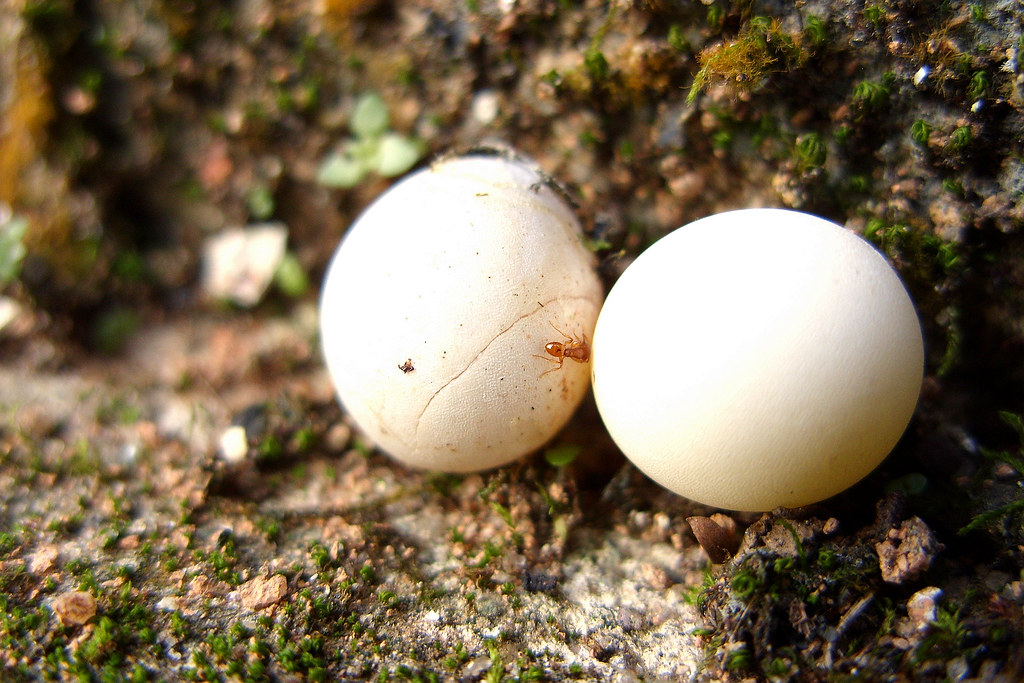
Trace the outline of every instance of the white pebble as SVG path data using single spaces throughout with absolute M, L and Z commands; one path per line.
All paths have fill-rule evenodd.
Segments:
M 210 297 L 230 301 L 244 307 L 251 307 L 259 302 L 272 280 L 279 265 L 285 254 L 288 228 L 282 223 L 264 223 L 241 228 L 226 229 L 207 239 L 203 249 L 203 289 Z

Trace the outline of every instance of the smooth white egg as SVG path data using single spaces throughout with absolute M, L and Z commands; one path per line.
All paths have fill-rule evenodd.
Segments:
M 881 254 L 859 236 L 819 217 L 783 209 L 748 209 L 714 215 L 679 228 L 651 246 L 630 265 L 608 294 L 594 334 L 592 368 L 595 398 L 608 431 L 626 456 L 656 482 L 689 499 L 720 508 L 756 512 L 811 504 L 841 492 L 871 472 L 895 446 L 914 412 L 923 376 L 923 344 L 918 317 L 903 284 Z
M 547 344 L 591 337 L 603 296 L 592 256 L 582 244 L 580 226 L 569 206 L 531 165 L 497 156 L 471 156 L 439 162 L 402 180 L 377 199 L 350 228 L 329 265 L 321 296 L 322 351 L 342 404 L 365 434 L 391 456 L 414 467 L 453 472 L 481 470 L 505 464 L 542 446 L 569 420 L 589 386 L 589 365 L 566 358 L 561 364 L 544 350 Z

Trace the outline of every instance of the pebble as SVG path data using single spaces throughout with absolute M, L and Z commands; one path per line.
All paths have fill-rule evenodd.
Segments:
M 913 78 L 913 82 L 915 86 L 920 87 L 927 79 L 931 72 L 931 67 L 924 65 L 918 69 Z
M 244 607 L 251 610 L 258 610 L 277 603 L 284 598 L 287 593 L 287 578 L 282 574 L 276 574 L 270 577 L 257 577 L 241 585 L 238 590 L 238 597 Z
M 898 528 L 890 528 L 884 541 L 876 544 L 882 578 L 888 583 L 899 584 L 915 579 L 929 568 L 933 557 L 944 548 L 936 539 L 924 521 L 917 517 L 913 517 L 903 522 Z
M 36 575 L 45 575 L 50 573 L 55 566 L 59 555 L 59 551 L 57 547 L 52 545 L 42 547 L 36 551 L 29 561 L 28 566 L 29 572 Z
M 78 626 L 86 624 L 96 613 L 97 605 L 95 597 L 90 593 L 83 591 L 70 591 L 55 597 L 52 603 L 52 608 L 62 625 L 69 625 Z
M 223 460 L 229 463 L 238 463 L 244 460 L 248 450 L 248 440 L 244 426 L 234 425 L 225 430 L 220 437 L 218 445 L 218 453 Z
M 901 622 L 897 630 L 902 636 L 910 636 L 914 633 L 920 633 L 936 620 L 938 602 L 944 592 L 940 588 L 932 586 L 918 591 L 911 596 L 907 603 L 907 618 Z
M 14 324 L 24 313 L 24 308 L 16 301 L 9 297 L 0 297 L 0 335 L 5 334 L 14 329 Z
M 288 230 L 283 223 L 273 222 L 252 225 L 242 228 L 230 228 L 208 238 L 203 247 L 203 291 L 212 298 L 229 301 L 246 308 L 254 306 L 260 301 L 270 284 L 285 254 Z
M 500 101 L 498 93 L 493 90 L 482 90 L 473 97 L 471 108 L 473 118 L 478 124 L 486 126 L 494 121 L 498 116 L 500 109 Z

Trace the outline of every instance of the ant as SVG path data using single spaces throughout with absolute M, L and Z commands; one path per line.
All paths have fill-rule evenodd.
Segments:
M 551 358 L 535 354 L 535 357 L 542 358 L 558 365 L 542 373 L 541 377 L 549 373 L 561 369 L 566 358 L 569 358 L 579 363 L 589 362 L 591 349 L 589 341 L 584 333 L 582 340 L 562 332 L 549 321 L 553 329 L 565 338 L 566 342 L 551 342 L 545 345 L 545 351 Z

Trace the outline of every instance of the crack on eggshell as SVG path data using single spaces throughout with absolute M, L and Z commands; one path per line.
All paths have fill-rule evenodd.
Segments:
M 432 402 L 448 387 L 472 367 L 475 362 L 497 341 L 521 322 L 545 310 L 547 306 L 557 303 L 578 300 L 592 302 L 589 297 L 557 297 L 543 302 L 539 302 L 536 308 L 520 316 L 499 332 L 481 348 L 479 352 L 456 374 L 436 390 L 426 402 L 417 417 L 414 440 L 416 444 L 415 452 L 419 452 L 419 431 L 423 416 L 427 413 Z

